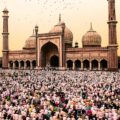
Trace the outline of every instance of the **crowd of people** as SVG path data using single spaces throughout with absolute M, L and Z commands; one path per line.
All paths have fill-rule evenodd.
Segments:
M 43 71 L 35 70 L 1 70 L 0 73 L 0 120 L 120 120 L 120 72 L 95 71 L 67 71 L 41 70 Z

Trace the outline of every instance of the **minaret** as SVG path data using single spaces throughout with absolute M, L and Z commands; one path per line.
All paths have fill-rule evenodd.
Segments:
M 61 14 L 59 14 L 59 23 L 61 23 Z
M 109 45 L 116 45 L 117 43 L 117 38 L 116 35 L 117 37 L 116 32 L 116 25 L 117 23 L 116 18 L 115 5 L 115 0 L 108 0 L 108 9 L 109 13 L 108 20 L 109 34 Z
M 65 23 L 62 23 L 61 28 L 62 26 L 62 68 L 64 71 L 65 67 L 65 43 L 64 39 L 65 29 Z
M 8 15 L 9 11 L 5 8 L 3 11 L 3 34 L 2 32 L 3 38 L 3 49 L 2 53 L 3 51 L 2 63 L 3 69 L 7 69 L 8 67 L 8 62 L 9 56 L 8 58 L 9 54 L 9 48 L 8 44 L 9 46 L 8 41 L 8 35 L 9 37 L 8 28 L 8 20 L 9 16 Z
M 107 0 L 108 2 L 108 15 L 109 13 L 108 18 L 108 26 L 109 32 L 108 30 L 109 34 L 108 32 L 109 36 L 109 43 L 108 47 L 109 51 L 109 62 L 108 66 L 110 70 L 117 70 L 118 66 L 117 50 L 117 37 L 116 26 L 117 22 L 116 19 L 115 4 L 115 0 Z

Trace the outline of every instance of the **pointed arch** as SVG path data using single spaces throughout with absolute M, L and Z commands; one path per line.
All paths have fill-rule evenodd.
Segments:
M 100 61 L 100 66 L 102 70 L 104 70 L 108 68 L 108 64 L 107 60 L 104 59 Z
M 72 60 L 68 60 L 67 63 L 67 68 L 71 70 L 72 70 L 73 66 L 73 61 Z
M 30 69 L 30 61 L 28 59 L 26 62 L 26 68 L 29 69 Z
M 54 56 L 59 56 L 58 52 L 58 48 L 55 44 L 51 42 L 48 42 L 42 46 L 41 51 L 41 67 L 47 67 L 45 66 L 50 65 L 50 61 L 53 55 Z M 59 61 L 59 60 L 58 59 L 58 61 Z M 59 66 L 59 65 L 58 64 L 58 66 Z
M 33 60 L 32 63 L 32 68 L 35 69 L 36 67 L 36 60 Z
M 120 69 L 120 63 L 118 63 L 118 69 Z
M 15 64 L 15 69 L 18 69 L 19 67 L 19 62 L 16 60 L 14 64 Z
M 59 67 L 59 57 L 57 55 L 53 55 L 50 59 L 50 63 L 51 67 Z
M 24 69 L 25 64 L 23 60 L 21 61 L 20 62 L 20 69 Z
M 98 70 L 98 62 L 95 58 L 93 61 L 92 59 L 92 70 Z
M 89 59 L 88 61 L 87 59 L 83 61 L 83 68 L 85 69 L 89 69 L 90 68 L 90 64 Z
M 80 60 L 76 60 L 75 63 L 75 69 L 78 70 L 81 68 L 81 61 Z

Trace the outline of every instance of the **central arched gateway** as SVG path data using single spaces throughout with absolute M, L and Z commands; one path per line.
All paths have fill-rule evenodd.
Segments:
M 54 44 L 51 42 L 49 42 L 45 44 L 41 49 L 41 67 L 47 67 L 45 66 L 50 65 L 52 67 L 59 67 L 59 60 L 58 47 Z

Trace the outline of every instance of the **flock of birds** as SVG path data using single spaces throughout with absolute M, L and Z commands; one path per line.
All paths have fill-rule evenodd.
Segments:
M 66 11 L 70 11 L 74 10 L 75 11 L 79 11 L 80 9 L 80 5 L 82 0 L 24 0 L 26 5 L 29 6 L 30 3 L 30 5 L 33 4 L 37 6 L 35 7 L 37 7 L 35 12 L 36 16 L 38 14 L 42 15 L 44 14 L 45 16 L 46 12 L 48 17 L 49 15 L 50 20 L 49 18 L 48 22 L 52 22 L 51 20 L 53 17 L 54 16 L 58 15 L 59 13 L 63 14 L 61 15 L 64 16 L 63 13 L 64 15 Z
M 37 1 L 33 0 L 25 0 L 25 2 L 34 2 L 32 1 L 37 2 L 38 5 L 41 5 L 41 7 L 48 8 L 46 7 L 50 8 L 48 7 L 55 8 L 53 7 L 57 6 L 57 10 L 58 9 L 64 10 L 68 8 L 72 9 L 77 7 L 75 6 L 81 3 L 81 0 L 35 0 Z M 59 7 L 58 5 L 59 3 Z M 78 10 L 78 7 L 77 8 Z

